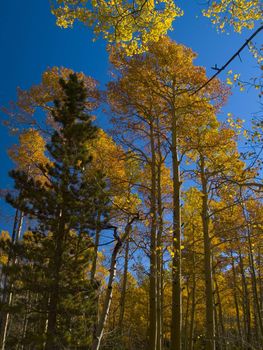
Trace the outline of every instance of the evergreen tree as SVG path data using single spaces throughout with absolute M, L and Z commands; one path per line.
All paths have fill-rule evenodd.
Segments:
M 107 197 L 104 193 L 104 186 L 103 175 L 98 172 L 94 172 L 93 178 L 88 178 L 86 173 L 93 173 L 88 171 L 93 165 L 87 146 L 88 142 L 95 138 L 97 133 L 97 128 L 92 125 L 91 118 L 86 112 L 85 107 L 86 94 L 83 82 L 78 80 L 77 75 L 70 75 L 68 81 L 61 79 L 60 83 L 63 91 L 63 98 L 55 101 L 52 115 L 57 126 L 47 147 L 48 155 L 51 162 L 45 165 L 39 164 L 40 169 L 46 179 L 45 183 L 33 178 L 29 178 L 25 172 L 18 170 L 12 171 L 10 175 L 15 180 L 15 186 L 19 193 L 17 197 L 8 195 L 7 200 L 16 208 L 22 211 L 32 219 L 33 225 L 32 232 L 40 237 L 39 248 L 44 255 L 47 263 L 43 265 L 43 290 L 38 291 L 39 296 L 45 294 L 47 307 L 45 327 L 45 350 L 54 350 L 70 346 L 89 345 L 91 329 L 86 332 L 86 336 L 81 338 L 76 325 L 80 321 L 74 322 L 80 314 L 89 314 L 88 302 L 92 310 L 94 306 L 94 294 L 97 287 L 95 281 L 89 281 L 89 286 L 83 275 L 83 259 L 72 258 L 81 246 L 86 242 L 86 248 L 92 248 L 92 239 L 84 240 L 91 236 L 96 226 L 97 211 L 102 213 L 102 226 L 107 222 Z M 73 248 L 70 243 L 75 234 L 75 239 L 78 248 Z M 82 306 L 86 308 L 85 313 Z M 83 343 L 81 339 L 86 339 Z M 48 239 L 49 243 L 44 242 Z
M 0 246 L 6 253 L 10 249 L 19 259 L 19 263 L 4 268 L 9 278 L 8 290 L 13 296 L 12 305 L 4 305 L 10 316 L 9 330 L 5 345 L 5 349 L 43 349 L 46 342 L 45 332 L 47 325 L 47 317 L 49 308 L 51 276 L 50 256 L 54 251 L 54 234 L 44 236 L 38 233 L 26 232 L 22 240 L 14 245 L 4 239 L 0 240 Z M 81 240 L 75 232 L 70 232 L 65 243 L 62 259 L 63 263 L 60 273 L 59 297 L 57 323 L 57 337 L 59 341 L 59 348 L 69 348 L 73 347 L 79 349 L 86 348 L 92 339 L 93 323 L 92 315 L 96 313 L 96 306 L 94 302 L 97 291 L 89 277 L 91 258 L 91 237 L 83 236 Z

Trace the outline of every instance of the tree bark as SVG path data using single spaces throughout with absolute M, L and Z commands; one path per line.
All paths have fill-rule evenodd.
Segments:
M 57 335 L 57 324 L 58 308 L 60 288 L 60 274 L 62 263 L 63 245 L 65 238 L 65 225 L 63 215 L 63 211 L 61 211 L 61 218 L 58 225 L 58 231 L 56 232 L 55 243 L 55 247 L 54 256 L 50 263 L 50 266 L 53 272 L 51 288 L 48 309 L 47 326 L 46 337 L 45 350 L 59 350 Z
M 157 339 L 156 350 L 162 350 L 163 344 L 163 307 L 162 309 L 163 303 L 163 271 L 163 250 L 162 246 L 163 224 L 163 215 L 162 192 L 162 188 L 161 184 L 162 178 L 162 166 L 163 162 L 161 148 L 160 133 L 159 124 L 159 120 L 157 120 L 158 133 L 157 138 L 158 155 L 157 172 L 157 205 L 158 219 L 157 242 L 157 259 L 156 263 L 157 275 L 157 316 L 156 314 L 157 320 Z
M 101 216 L 100 212 L 98 212 L 97 217 L 96 227 L 95 238 L 93 257 L 92 263 L 91 274 L 91 280 L 94 280 L 96 272 L 97 265 L 98 249 L 100 237 L 100 216 Z
M 92 350 L 100 350 L 101 342 L 103 335 L 107 319 L 108 319 L 112 298 L 113 292 L 113 284 L 115 280 L 116 274 L 116 270 L 117 258 L 121 248 L 123 244 L 129 236 L 131 232 L 132 226 L 133 221 L 138 218 L 135 217 L 129 221 L 125 228 L 125 232 L 121 238 L 117 233 L 117 228 L 114 228 L 114 237 L 116 241 L 115 247 L 114 247 L 111 258 L 110 271 L 106 293 L 103 305 L 102 310 L 98 324 L 96 328 L 95 338 L 94 338 L 92 346 Z
M 211 240 L 209 236 L 209 224 L 208 203 L 207 182 L 205 174 L 205 163 L 204 158 L 200 155 L 200 167 L 202 190 L 202 218 L 204 241 L 204 266 L 205 280 L 206 302 L 206 347 L 205 345 L 206 350 L 215 350 L 215 323 L 214 314 L 213 291 L 212 264 L 211 251 Z
M 189 282 L 189 278 L 188 276 L 186 283 L 187 294 L 186 307 L 184 318 L 184 344 L 183 348 L 186 350 L 187 350 L 188 344 L 188 323 L 190 307 L 190 289 Z
M 195 257 L 195 252 L 194 250 L 195 248 L 193 243 L 193 282 L 192 291 L 191 310 L 191 314 L 189 332 L 189 338 L 188 345 L 189 343 L 188 350 L 193 350 L 194 342 L 194 330 L 195 316 L 196 298 L 196 275 L 195 270 L 196 266 Z
M 156 201 L 157 197 L 156 190 L 156 152 L 155 147 L 154 132 L 153 123 L 150 123 L 150 136 L 151 158 L 151 176 L 150 213 L 151 218 L 150 241 L 150 277 L 149 286 L 150 284 L 149 293 L 149 350 L 156 350 L 157 333 L 156 328 L 157 330 L 156 306 L 157 308 L 157 287 L 156 282 L 157 278 L 156 271 L 156 262 L 157 264 L 156 255 L 156 232 L 157 228 L 156 215 Z
M 120 336 L 122 336 L 123 332 L 123 323 L 125 308 L 126 293 L 127 285 L 128 270 L 129 260 L 129 239 L 128 237 L 126 241 L 125 252 L 125 257 L 124 264 L 123 277 L 121 293 L 120 302 L 120 307 L 119 324 L 119 328 Z
M 174 114 L 172 117 L 172 159 L 173 181 L 173 249 L 172 270 L 172 306 L 171 341 L 171 350 L 181 350 L 182 321 L 181 279 L 181 205 L 180 201 L 181 197 L 180 164 L 178 157 L 178 150 L 177 127 L 176 117 Z
M 239 338 L 238 343 L 240 347 L 241 349 L 242 347 L 243 339 L 242 335 L 242 331 L 240 319 L 240 315 L 238 298 L 237 291 L 237 284 L 236 271 L 234 258 L 231 250 L 231 263 L 233 279 L 233 293 L 235 305 L 236 313 L 236 317 L 238 333 Z
M 223 349 L 225 350 L 226 348 L 226 337 L 224 323 L 222 306 L 221 301 L 219 289 L 216 278 L 215 273 L 214 274 L 215 287 L 216 295 L 216 302 L 218 309 L 218 317 L 220 328 L 219 341 L 221 344 Z
M 261 312 L 259 299 L 258 294 L 257 281 L 255 267 L 252 244 L 251 239 L 251 234 L 250 229 L 248 226 L 247 232 L 248 236 L 249 256 L 250 273 L 251 275 L 252 287 L 254 303 L 254 309 L 255 317 L 257 321 L 255 326 L 258 327 L 259 333 L 260 333 L 258 339 L 262 346 L 263 346 L 263 321 L 261 316 Z
M 246 341 L 249 345 L 251 342 L 251 317 L 250 306 L 249 295 L 247 285 L 247 281 L 245 275 L 243 259 L 240 249 L 239 252 L 239 263 L 240 271 L 242 279 L 243 303 L 244 313 L 243 317 L 244 327 L 246 334 Z

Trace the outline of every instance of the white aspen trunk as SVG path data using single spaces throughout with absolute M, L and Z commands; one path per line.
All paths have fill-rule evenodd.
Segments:
M 107 287 L 106 294 L 102 310 L 96 330 L 95 335 L 92 346 L 91 350 L 100 350 L 101 342 L 103 335 L 107 319 L 108 319 L 113 293 L 113 284 L 115 280 L 116 274 L 116 270 L 117 258 L 123 243 L 125 242 L 129 235 L 131 231 L 132 223 L 136 218 L 135 216 L 126 226 L 124 235 L 121 237 L 118 236 L 116 227 L 114 230 L 114 237 L 117 241 L 111 256 L 110 274 Z

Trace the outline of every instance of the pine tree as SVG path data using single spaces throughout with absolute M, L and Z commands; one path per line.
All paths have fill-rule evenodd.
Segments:
M 91 236 L 96 226 L 96 218 L 99 210 L 101 214 L 103 226 L 107 220 L 107 197 L 105 193 L 105 184 L 103 180 L 103 175 L 98 172 L 94 173 L 93 178 L 87 178 L 88 169 L 93 166 L 92 161 L 87 145 L 92 139 L 96 138 L 97 128 L 92 125 L 91 118 L 86 112 L 85 107 L 86 94 L 83 82 L 78 80 L 77 76 L 72 74 L 67 81 L 61 79 L 60 83 L 63 91 L 63 98 L 54 101 L 53 118 L 57 125 L 47 146 L 48 155 L 51 162 L 45 165 L 39 164 L 40 169 L 46 179 L 45 183 L 33 178 L 29 178 L 25 172 L 16 170 L 9 173 L 15 182 L 15 186 L 19 193 L 17 197 L 8 195 L 7 199 L 14 207 L 19 209 L 32 219 L 33 227 L 31 231 L 35 234 L 50 240 L 49 244 L 41 243 L 39 248 L 46 257 L 47 263 L 44 270 L 45 280 L 43 291 L 47 297 L 47 313 L 45 329 L 45 350 L 51 350 L 60 349 L 66 346 L 77 346 L 82 342 L 74 325 L 74 319 L 78 317 L 80 312 L 86 314 L 90 312 L 87 303 L 87 299 L 92 310 L 94 306 L 94 294 L 97 287 L 95 281 L 89 281 L 89 286 L 83 278 L 83 259 L 73 258 L 75 251 L 69 244 L 75 234 L 78 242 L 77 247 L 83 246 L 84 240 Z M 85 345 L 91 340 L 91 330 L 87 330 L 86 338 Z M 92 239 L 87 239 L 86 248 L 92 248 Z M 82 305 L 86 306 L 85 313 Z M 37 294 L 42 294 L 41 289 Z M 67 262 L 71 259 L 71 265 Z

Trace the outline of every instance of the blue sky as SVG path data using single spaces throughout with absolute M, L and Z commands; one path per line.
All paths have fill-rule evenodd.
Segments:
M 91 29 L 78 24 L 72 29 L 60 29 L 55 24 L 55 17 L 50 13 L 49 0 L 12 0 L 1 3 L 0 34 L 0 45 L 1 49 L 0 62 L 0 74 L 1 78 L 0 91 L 0 106 L 7 106 L 10 100 L 16 100 L 16 88 L 28 89 L 31 85 L 40 83 L 41 75 L 47 67 L 60 66 L 71 68 L 76 71 L 82 71 L 98 80 L 102 89 L 110 77 L 105 41 L 101 40 L 93 42 Z M 243 43 L 252 33 L 246 30 L 242 35 L 231 32 L 230 35 L 219 34 L 209 20 L 201 16 L 201 10 L 204 6 L 201 1 L 180 1 L 176 3 L 185 10 L 185 15 L 175 21 L 173 31 L 169 33 L 170 37 L 178 42 L 190 47 L 198 54 L 196 64 L 207 67 L 207 73 L 209 77 L 215 72 L 210 68 L 216 64 L 220 67 Z M 229 101 L 222 111 L 220 118 L 226 118 L 227 111 L 233 113 L 233 115 L 249 121 L 252 113 L 259 109 L 255 91 L 241 93 L 235 88 Z M 7 173 L 12 168 L 12 164 L 7 155 L 7 150 L 16 140 L 10 136 L 4 126 L 0 124 L 0 139 L 1 143 L 0 152 L 0 188 L 7 188 L 12 186 Z M 246 48 L 241 56 L 242 60 L 236 59 L 229 68 L 247 78 L 258 75 L 255 62 Z M 0 229 L 7 229 L 10 225 L 7 215 L 12 216 L 12 212 L 2 200 L 0 206 Z M 99 115 L 97 120 L 100 126 L 105 128 L 109 127 L 106 116 Z M 262 33 L 256 37 L 256 42 L 262 42 Z M 0 110 L 0 119 L 2 120 L 7 117 Z M 221 79 L 225 79 L 225 74 L 221 74 Z

